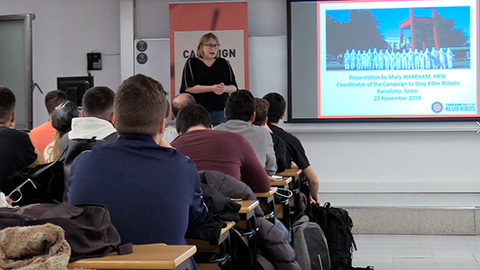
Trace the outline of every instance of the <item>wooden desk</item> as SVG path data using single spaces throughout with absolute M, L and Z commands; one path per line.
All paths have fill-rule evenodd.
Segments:
M 293 179 L 290 175 L 289 177 L 282 177 L 282 179 L 277 181 L 273 181 L 271 182 L 271 186 L 281 188 L 289 189 L 289 186 Z
M 187 243 L 190 245 L 195 245 L 199 252 L 195 255 L 200 257 L 196 258 L 196 262 L 199 269 L 205 268 L 209 269 L 212 267 L 216 268 L 215 264 L 205 260 L 204 255 L 212 255 L 216 253 L 229 254 L 231 255 L 230 231 L 234 226 L 236 222 L 230 221 L 225 221 L 225 227 L 222 228 L 217 242 L 215 243 L 208 243 L 210 242 L 202 239 L 186 238 Z M 231 269 L 230 259 L 228 259 L 225 268 L 221 269 Z
M 272 187 L 268 192 L 254 193 L 257 198 L 262 198 L 260 199 L 267 198 L 273 197 L 273 195 L 274 195 L 276 191 L 277 193 L 278 188 L 274 187 Z
M 225 222 L 226 226 L 225 227 L 221 229 L 220 236 L 217 244 L 220 245 L 229 237 L 229 230 L 234 227 L 235 223 L 236 222 L 231 221 L 227 221 Z
M 240 201 L 235 201 L 241 205 L 239 212 L 241 221 L 240 219 L 239 223 L 234 226 L 241 232 L 244 238 L 248 244 L 248 246 L 254 256 L 256 256 L 257 252 L 257 228 L 256 223 L 255 208 L 260 205 L 258 200 L 244 200 Z
M 229 242 L 225 245 L 224 241 L 225 242 L 229 237 L 229 230 L 234 227 L 235 223 L 236 222 L 230 221 L 225 221 L 225 227 L 222 228 L 217 242 L 210 245 L 206 240 L 190 238 L 186 238 L 187 243 L 190 245 L 195 245 L 198 247 L 198 251 L 201 252 L 214 252 L 218 251 L 220 246 L 223 246 L 228 249 Z
M 242 200 L 238 201 L 234 201 L 241 205 L 241 207 L 239 211 L 240 214 L 247 214 L 252 213 L 255 208 L 259 206 L 259 201 L 257 200 Z
M 246 229 L 247 230 L 256 230 L 255 213 L 254 209 L 260 205 L 258 200 L 243 200 L 241 201 L 235 201 L 241 205 L 241 207 L 239 211 L 240 217 L 241 220 L 239 222 L 235 227 L 242 230 Z
M 260 202 L 260 205 L 265 214 L 265 218 L 269 219 L 272 223 L 275 223 L 275 205 L 274 194 L 278 191 L 278 187 L 272 187 L 269 192 L 257 193 L 255 193 L 255 195 Z
M 275 213 L 277 218 L 280 219 L 287 229 L 289 229 L 291 225 L 291 219 L 290 215 L 291 207 L 291 202 L 296 198 L 287 198 L 280 196 L 277 194 L 273 197 L 275 197 Z M 289 184 L 293 181 L 293 177 L 283 177 L 282 180 L 276 181 L 271 181 L 271 186 L 278 187 L 279 189 L 283 189 L 290 190 Z M 286 192 L 282 192 L 282 190 L 278 190 L 280 194 L 287 194 Z
M 302 170 L 297 168 L 298 169 L 290 168 L 292 169 L 287 169 L 284 171 L 280 173 L 276 173 L 276 175 L 282 176 L 284 179 L 290 177 L 291 177 L 293 181 L 290 184 L 290 189 L 300 188 L 300 175 L 302 174 Z
M 293 193 L 293 198 L 294 199 L 290 200 L 291 219 L 295 219 L 300 213 L 301 212 L 300 205 L 300 190 L 301 180 L 302 170 L 297 167 L 296 168 L 292 167 L 291 169 L 287 169 L 283 172 L 276 174 L 281 176 L 285 179 L 291 177 L 293 181 L 289 183 L 289 188 Z
M 111 253 L 105 257 L 84 259 L 79 260 L 68 264 L 68 268 L 82 268 L 105 269 L 181 269 L 179 270 L 188 269 L 189 264 L 187 260 L 196 253 L 196 247 L 192 245 L 177 245 L 155 244 L 148 244 L 146 245 L 134 245 L 132 254 L 120 255 L 116 253 Z

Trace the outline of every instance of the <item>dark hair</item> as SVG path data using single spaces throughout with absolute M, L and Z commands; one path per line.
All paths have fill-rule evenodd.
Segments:
M 57 131 L 65 133 L 66 132 L 70 130 L 71 128 L 72 119 L 79 116 L 79 112 L 77 107 L 76 104 L 71 101 L 67 101 L 63 103 L 62 103 L 56 107 L 52 114 L 52 125 Z
M 182 93 L 178 95 L 172 100 L 172 112 L 175 117 L 176 117 L 179 111 L 186 106 L 196 104 L 196 100 L 195 99 L 191 94 L 187 93 Z
M 14 94 L 11 90 L 4 86 L 0 86 L 0 124 L 6 124 L 10 119 L 15 109 L 15 107 L 16 99 Z
M 56 107 L 67 100 L 67 97 L 65 92 L 60 90 L 53 90 L 49 92 L 48 92 L 46 96 L 45 97 L 45 105 L 47 109 L 49 115 L 52 114 Z
M 252 115 L 255 111 L 255 102 L 254 97 L 250 91 L 246 90 L 239 90 L 234 92 L 228 97 L 225 105 L 226 117 L 228 120 L 232 119 L 236 119 L 245 121 L 249 121 Z
M 181 109 L 177 116 L 176 121 L 176 128 L 178 133 L 184 133 L 188 131 L 188 129 L 194 126 L 201 125 L 208 129 L 211 125 L 211 120 L 208 111 L 202 106 L 198 104 L 195 104 L 184 107 L 186 108 Z
M 260 98 L 255 98 L 255 109 L 256 115 L 255 119 L 253 123 L 255 125 L 263 125 L 267 116 L 269 108 L 269 103 L 267 100 Z
M 123 81 L 118 90 L 114 100 L 115 125 L 119 134 L 123 134 L 127 133 L 134 134 L 141 134 L 153 136 L 157 134 L 161 125 L 162 121 L 167 115 L 169 107 L 163 87 L 159 82 L 152 78 L 141 74 L 137 74 Z
M 286 105 L 285 99 L 280 94 L 276 93 L 272 92 L 274 93 L 269 93 L 264 96 L 263 99 L 267 100 L 269 103 L 269 108 L 267 116 L 268 116 L 268 123 L 278 123 L 280 120 L 285 111 Z
M 90 88 L 86 91 L 82 99 L 83 109 L 85 116 L 91 116 L 101 118 L 105 120 L 110 120 L 108 119 L 113 109 L 114 99 L 115 95 L 114 91 L 109 88 L 105 86 L 98 86 Z

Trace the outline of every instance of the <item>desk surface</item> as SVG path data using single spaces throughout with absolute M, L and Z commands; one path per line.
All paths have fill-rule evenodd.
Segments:
M 278 187 L 284 187 L 286 186 L 293 181 L 292 177 L 285 177 L 281 180 L 277 181 L 273 181 L 271 182 L 271 186 Z
M 274 195 L 278 190 L 278 188 L 276 187 L 272 187 L 269 192 L 257 193 L 255 193 L 255 196 L 258 198 L 266 198 Z
M 224 222 L 226 225 L 226 227 L 222 228 L 220 233 L 220 237 L 221 236 L 227 232 L 232 228 L 234 227 L 235 223 L 236 222 L 230 221 L 224 221 Z
M 280 173 L 275 173 L 278 175 L 285 177 L 295 177 L 299 176 L 302 172 L 302 170 L 297 168 L 298 169 L 291 168 L 293 169 L 287 169 L 284 171 Z
M 244 214 L 248 213 L 252 211 L 258 206 L 259 206 L 259 201 L 257 200 L 244 200 L 240 201 L 235 201 L 241 205 L 241 207 L 239 211 L 240 214 Z
M 145 245 L 133 245 L 133 253 L 125 255 L 119 255 L 116 253 L 111 253 L 105 257 L 84 259 L 73 262 L 68 265 L 69 268 L 82 268 L 105 269 L 174 269 L 177 267 L 196 253 L 196 246 L 192 245 L 177 245 L 155 244 L 149 244 Z

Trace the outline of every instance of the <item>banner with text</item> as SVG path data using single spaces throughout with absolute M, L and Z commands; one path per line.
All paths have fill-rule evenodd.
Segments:
M 179 91 L 181 84 L 182 73 L 186 60 L 191 57 L 196 57 L 198 43 L 203 34 L 211 32 L 217 36 L 221 46 L 219 50 L 220 57 L 224 58 L 229 61 L 235 74 L 237 84 L 239 89 L 248 89 L 248 25 L 247 2 L 218 2 L 214 3 L 174 3 L 170 4 L 170 49 L 171 69 L 172 73 L 171 78 L 171 97 L 173 98 Z

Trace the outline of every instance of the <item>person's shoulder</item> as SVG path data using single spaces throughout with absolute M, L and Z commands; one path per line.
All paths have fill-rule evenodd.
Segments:
M 225 144 L 234 146 L 243 144 L 244 141 L 248 142 L 243 135 L 242 135 L 238 133 L 227 130 L 215 130 L 215 129 L 210 131 L 210 135 L 211 135 L 213 141 L 221 143 L 227 143 Z
M 221 123 L 213 128 L 213 130 L 228 130 L 228 126 L 227 125 L 228 121 L 224 123 Z
M 250 129 L 255 131 L 256 133 L 261 134 L 264 136 L 267 135 L 270 137 L 270 134 L 264 127 L 251 124 L 250 127 Z
M 243 136 L 237 133 L 227 130 L 223 130 L 213 129 L 215 130 L 211 130 L 212 134 L 216 136 L 222 136 L 222 137 L 234 139 L 239 137 L 243 138 Z
M 30 140 L 29 135 L 25 132 L 14 129 L 8 128 L 1 128 L 0 131 L 0 133 L 7 137 L 20 140 Z
M 82 152 L 76 157 L 75 158 L 72 164 L 72 166 L 78 167 L 79 166 L 88 166 L 88 162 L 90 157 L 91 157 L 92 153 L 93 150 L 86 150 Z M 97 162 L 93 162 L 93 164 L 97 164 Z
M 229 65 L 230 63 L 227 59 L 220 57 L 216 59 L 216 63 L 218 64 L 225 65 Z
M 35 134 L 41 132 L 43 132 L 41 131 L 49 128 L 49 127 L 53 128 L 53 126 L 52 126 L 50 121 L 48 121 L 34 128 L 30 131 L 30 134 Z
M 285 141 L 297 141 L 299 142 L 298 138 L 292 134 L 286 131 L 282 128 L 277 126 L 271 125 L 269 125 L 273 133 L 281 138 Z
M 188 58 L 186 62 L 192 64 L 199 64 L 203 62 L 197 57 L 191 57 L 189 58 Z
M 197 173 L 196 165 L 195 164 L 190 158 L 174 148 L 169 148 L 170 155 L 168 159 L 168 160 L 171 164 L 175 164 L 175 168 L 179 171 L 183 172 L 184 173 L 188 172 L 188 171 Z
M 277 136 L 281 136 L 281 134 L 287 133 L 289 133 L 285 131 L 285 130 L 278 126 L 270 124 L 268 124 L 268 126 L 272 131 L 273 133 L 279 135 Z

